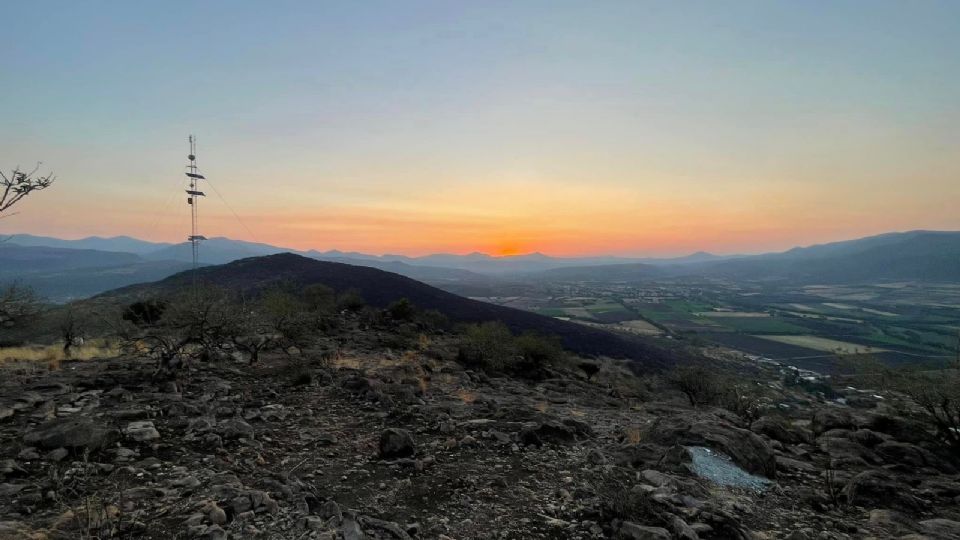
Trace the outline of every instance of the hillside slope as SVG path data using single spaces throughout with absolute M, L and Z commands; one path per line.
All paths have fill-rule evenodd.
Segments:
M 643 339 L 620 335 L 523 311 L 464 298 L 403 276 L 368 267 L 321 261 L 291 254 L 280 254 L 239 260 L 225 265 L 201 268 L 199 272 L 201 281 L 232 289 L 253 292 L 280 281 L 301 285 L 322 283 L 338 291 L 356 289 L 370 305 L 382 307 L 401 298 L 406 298 L 421 308 L 438 310 L 456 322 L 502 321 L 515 332 L 532 331 L 559 336 L 565 348 L 582 355 L 599 355 L 631 359 L 639 362 L 639 367 L 652 369 L 663 368 L 685 360 L 685 355 L 653 344 Z M 131 286 L 101 295 L 106 297 L 135 298 L 182 289 L 192 282 L 191 273 L 184 272 L 154 283 Z

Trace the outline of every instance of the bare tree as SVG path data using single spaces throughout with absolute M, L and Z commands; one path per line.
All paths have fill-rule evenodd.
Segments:
M 942 441 L 960 455 L 960 371 L 945 369 L 940 371 L 926 371 L 903 372 L 891 383 L 892 388 L 907 395 L 919 406 L 921 413 L 920 417 L 936 430 Z
M 39 314 L 41 310 L 41 303 L 33 289 L 15 282 L 0 286 L 0 329 L 21 326 Z
M 0 219 L 4 213 L 31 193 L 43 190 L 51 186 L 56 179 L 52 174 L 42 175 L 36 174 L 40 166 L 39 162 L 34 169 L 28 172 L 17 167 L 8 175 L 0 171 Z
M 257 363 L 262 352 L 281 346 L 283 342 L 283 336 L 276 331 L 274 325 L 258 313 L 257 306 L 248 302 L 242 302 L 236 308 L 232 323 L 225 328 L 225 333 L 236 350 L 247 353 L 251 364 Z
M 165 307 L 157 320 L 153 321 L 140 320 L 135 322 L 128 317 L 118 317 L 116 332 L 121 342 L 126 353 L 154 358 L 157 362 L 156 376 L 163 377 L 172 376 L 188 358 L 209 359 L 229 340 L 230 329 L 235 327 L 236 310 L 226 292 L 216 289 L 203 289 L 199 295 L 184 294 L 164 303 Z
M 83 326 L 83 317 L 76 311 L 74 307 L 68 305 L 60 315 L 58 319 L 58 330 L 64 342 L 63 347 L 64 358 L 71 358 L 72 347 L 75 345 L 82 345 L 84 329 Z

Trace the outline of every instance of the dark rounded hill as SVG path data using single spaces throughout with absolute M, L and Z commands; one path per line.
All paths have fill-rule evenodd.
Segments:
M 681 352 L 664 348 L 641 338 L 617 334 L 524 311 L 464 298 L 400 275 L 369 267 L 322 261 L 288 253 L 243 259 L 219 266 L 203 267 L 198 270 L 200 281 L 222 287 L 252 293 L 278 282 L 293 283 L 302 286 L 321 282 L 339 292 L 356 289 L 368 304 L 381 307 L 404 297 L 420 308 L 437 310 L 455 322 L 479 322 L 500 320 L 516 333 L 531 331 L 559 337 L 564 347 L 580 355 L 625 358 L 636 361 L 639 368 L 662 369 L 684 361 L 687 356 Z M 157 282 L 126 287 L 106 293 L 100 297 L 140 297 L 190 287 L 193 278 L 191 272 L 182 272 Z

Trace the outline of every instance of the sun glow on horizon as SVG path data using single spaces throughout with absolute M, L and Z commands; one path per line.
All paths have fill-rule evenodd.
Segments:
M 21 232 L 59 237 L 124 236 L 179 243 L 190 233 L 182 186 L 187 132 L 199 135 L 199 169 L 217 189 L 200 203 L 201 233 L 301 249 L 356 251 L 374 254 L 485 253 L 503 256 L 537 252 L 553 256 L 672 256 L 704 251 L 720 254 L 756 253 L 899 230 L 960 230 L 959 197 L 960 56 L 942 52 L 960 49 L 959 5 L 880 2 L 866 19 L 852 6 L 773 3 L 715 6 L 647 5 L 643 2 L 581 3 L 548 10 L 533 3 L 441 3 L 425 10 L 385 5 L 313 3 L 292 11 L 240 3 L 226 19 L 217 4 L 194 5 L 188 21 L 176 5 L 129 2 L 100 11 L 69 1 L 55 8 L 23 2 L 8 6 L 9 20 L 43 20 L 49 40 L 30 47 L 32 24 L 13 27 L 2 73 L 42 72 L 7 85 L 0 110 L 9 128 L 0 133 L 0 168 L 41 161 L 60 178 L 55 187 L 28 199 L 15 215 L 0 220 L 0 234 Z M 203 84 L 181 86 L 185 56 L 193 50 L 191 69 L 203 76 Z

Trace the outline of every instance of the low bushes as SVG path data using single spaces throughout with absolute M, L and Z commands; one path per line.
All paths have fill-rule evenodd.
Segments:
M 476 367 L 488 372 L 509 374 L 529 378 L 541 378 L 549 367 L 556 364 L 565 358 L 566 354 L 557 339 L 532 333 L 525 333 L 515 337 L 507 326 L 497 320 L 463 327 L 458 353 L 458 360 L 465 365 Z

